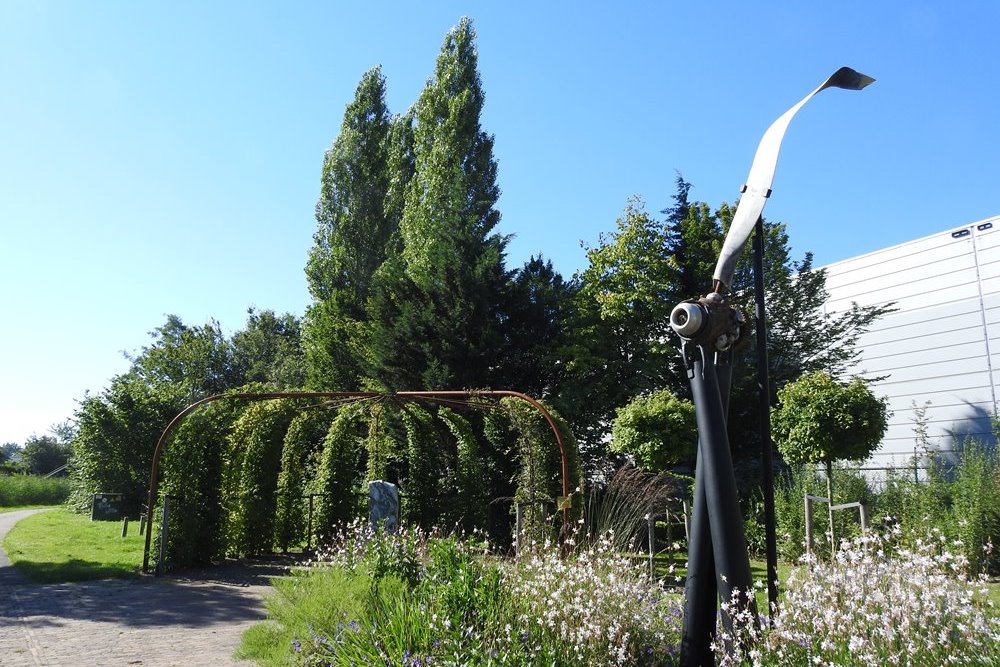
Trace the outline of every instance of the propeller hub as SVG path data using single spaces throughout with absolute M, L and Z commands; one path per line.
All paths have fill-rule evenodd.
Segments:
M 685 302 L 676 306 L 672 311 L 670 317 L 670 327 L 680 336 L 686 338 L 693 338 L 703 327 L 706 319 L 706 315 L 702 307 L 695 303 Z
M 725 299 L 720 294 L 713 292 L 698 300 L 686 301 L 679 304 L 672 310 L 670 317 L 670 326 L 677 335 L 695 344 L 722 352 L 728 350 L 745 337 L 747 330 L 746 319 L 741 311 L 727 304 Z

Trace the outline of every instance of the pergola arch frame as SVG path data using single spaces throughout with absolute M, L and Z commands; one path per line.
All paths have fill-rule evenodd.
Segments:
M 451 407 L 468 406 L 468 400 L 476 397 L 515 398 L 530 404 L 547 422 L 560 449 L 563 498 L 569 498 L 569 474 L 566 448 L 558 427 L 550 412 L 536 399 L 524 393 L 511 390 L 484 390 L 472 391 L 448 390 L 441 391 L 363 392 L 342 392 L 301 391 L 287 392 L 239 392 L 215 394 L 203 398 L 188 405 L 169 422 L 161 434 L 154 449 L 151 467 L 146 513 L 146 524 L 148 528 L 145 537 L 142 571 L 148 574 L 152 535 L 153 515 L 159 488 L 159 464 L 162 453 L 172 433 L 186 417 L 207 404 L 222 400 L 254 401 L 310 398 L 353 403 L 377 400 L 391 399 L 414 402 L 422 401 Z M 563 531 L 569 523 L 569 507 L 563 506 Z

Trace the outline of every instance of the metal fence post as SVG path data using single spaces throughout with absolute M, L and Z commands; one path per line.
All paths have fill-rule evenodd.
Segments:
M 655 520 L 652 514 L 646 515 L 648 537 L 649 568 L 651 581 L 655 580 L 655 549 L 656 545 L 655 540 Z
M 311 551 L 312 526 L 314 506 L 314 494 L 309 494 L 308 499 L 309 499 L 308 506 L 307 535 L 307 551 Z
M 522 506 L 521 502 L 515 501 L 515 544 L 515 556 L 518 560 L 521 554 L 522 546 L 522 533 L 523 529 Z
M 169 500 L 169 496 L 165 495 L 163 498 L 163 505 L 162 520 L 160 534 L 159 557 L 155 572 L 156 576 L 160 576 L 164 570 L 165 559 L 166 555 L 168 536 Z
M 812 509 L 811 500 L 807 491 L 804 498 L 805 508 L 805 534 L 807 554 L 811 554 L 813 541 L 812 530 Z
M 685 539 L 688 543 L 690 540 L 689 512 L 688 503 L 686 499 L 682 499 L 682 508 L 684 529 Z

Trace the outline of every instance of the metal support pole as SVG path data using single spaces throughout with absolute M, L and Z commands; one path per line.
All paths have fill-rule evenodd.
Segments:
M 655 520 L 652 514 L 648 514 L 646 518 L 647 524 L 648 542 L 649 569 L 651 582 L 655 580 L 655 553 L 656 549 L 655 530 Z
M 811 554 L 813 542 L 812 529 L 812 508 L 810 496 L 807 491 L 804 495 L 804 515 L 806 548 L 807 554 Z
M 690 540 L 690 511 L 689 504 L 685 498 L 682 502 L 683 522 L 684 526 L 685 540 L 688 541 Z
M 515 556 L 518 560 L 521 556 L 522 546 L 523 519 L 522 514 L 521 502 L 515 501 Z
M 772 620 L 776 610 L 778 597 L 777 578 L 777 550 L 773 463 L 773 445 L 771 440 L 769 366 L 767 350 L 767 328 L 764 295 L 764 230 L 762 217 L 757 218 L 753 240 L 756 338 L 759 430 L 763 478 L 762 482 L 764 499 L 767 572 L 767 583 L 769 615 Z

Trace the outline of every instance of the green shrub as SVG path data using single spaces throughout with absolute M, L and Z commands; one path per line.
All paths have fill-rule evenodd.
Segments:
M 640 468 L 658 473 L 683 461 L 694 459 L 698 438 L 693 402 L 677 397 L 666 389 L 648 395 L 640 396 L 616 411 L 609 448 L 613 452 L 631 454 Z
M 321 450 L 323 441 L 332 419 L 327 410 L 308 410 L 298 414 L 292 421 L 285 435 L 281 456 L 281 465 L 277 487 L 277 514 L 275 522 L 275 543 L 286 553 L 290 546 L 296 546 L 306 538 L 306 489 L 314 471 L 310 470 L 310 463 L 315 455 Z
M 227 549 L 230 554 L 255 555 L 272 551 L 276 508 L 276 494 L 281 455 L 281 447 L 285 433 L 294 415 L 294 404 L 289 401 L 270 400 L 251 404 L 241 413 L 229 433 L 223 496 L 227 519 L 226 530 Z
M 222 464 L 229 432 L 246 404 L 238 401 L 219 401 L 204 406 L 187 417 L 179 426 L 163 451 L 161 462 L 162 480 L 159 490 L 160 501 L 155 520 L 158 526 L 162 516 L 162 498 L 170 495 L 170 508 L 166 566 L 173 568 L 210 563 L 225 555 L 226 545 L 223 533 L 223 510 L 221 490 Z M 159 548 L 153 550 L 153 558 L 158 558 Z
M 877 498 L 876 515 L 879 520 L 889 520 L 899 526 L 904 544 L 912 547 L 932 528 L 939 530 L 968 561 L 973 572 L 1000 574 L 1000 555 L 994 547 L 1000 545 L 1000 462 L 996 450 L 974 440 L 963 443 L 955 463 L 931 451 L 926 480 L 914 481 L 911 470 L 903 469 L 889 472 L 884 488 Z
M 337 525 L 354 519 L 359 511 L 359 498 L 356 488 L 360 480 L 359 467 L 362 446 L 362 442 L 357 432 L 360 420 L 358 407 L 347 406 L 340 411 L 329 427 L 322 443 L 319 466 L 310 489 L 312 493 L 319 494 L 316 509 L 316 518 L 313 530 L 320 539 L 329 537 Z
M 66 478 L 45 478 L 40 476 L 26 475 L 1 475 L 0 480 L 0 507 L 12 507 L 28 505 L 53 505 L 65 503 L 70 493 L 70 480 Z

